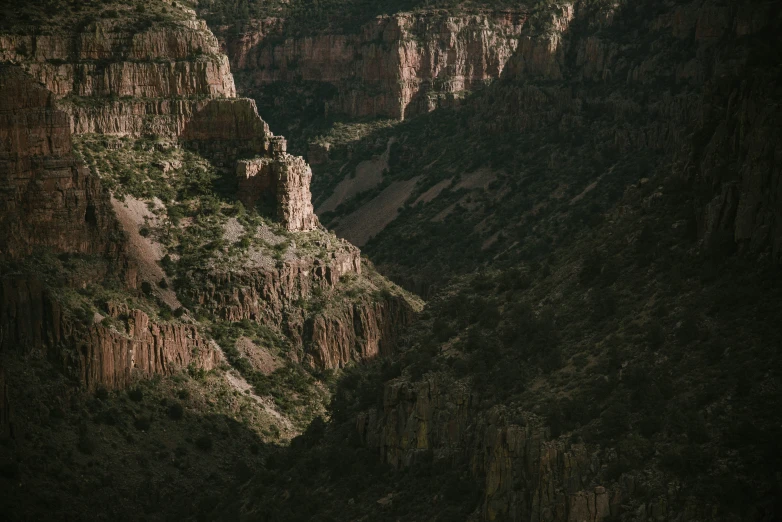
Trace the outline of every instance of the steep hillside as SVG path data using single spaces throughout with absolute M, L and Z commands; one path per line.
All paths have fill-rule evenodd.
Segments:
M 230 506 L 241 506 L 249 520 L 774 520 L 780 517 L 777 440 L 780 425 L 777 385 L 782 367 L 774 347 L 779 344 L 779 161 L 779 51 L 780 7 L 772 2 L 553 2 L 530 12 L 499 80 L 453 106 L 409 119 L 338 122 L 316 140 L 314 196 L 321 220 L 364 249 L 384 273 L 432 298 L 405 338 L 401 355 L 343 377 L 330 409 L 331 423 L 312 426 L 306 435 L 277 455 Z M 278 111 L 301 101 L 279 90 L 275 92 Z M 341 32 L 319 27 L 314 39 Z
M 781 333 L 775 320 L 782 295 L 777 265 L 697 250 L 695 237 L 681 223 L 694 197 L 661 176 L 629 189 L 607 221 L 593 228 L 590 234 L 554 251 L 545 263 L 523 263 L 511 269 L 460 278 L 439 291 L 410 333 L 400 358 L 345 376 L 331 405 L 332 424 L 312 429 L 287 451 L 271 460 L 284 478 L 263 471 L 246 489 L 241 502 L 250 519 L 267 520 L 551 520 L 720 520 L 775 520 L 780 514 L 779 458 L 774 441 L 779 437 L 780 409 L 777 387 L 782 369 L 775 346 Z
M 771 45 L 779 23 L 774 3 L 681 2 L 634 2 L 574 2 L 529 11 L 498 82 L 464 99 L 460 108 L 447 108 L 403 122 L 387 121 L 337 124 L 314 140 L 309 153 L 317 171 L 312 193 L 322 221 L 342 236 L 362 246 L 386 274 L 418 291 L 452 271 L 468 271 L 480 264 L 526 259 L 543 259 L 564 235 L 599 221 L 621 195 L 626 185 L 671 168 L 696 187 L 700 197 L 695 219 L 702 238 L 718 241 L 733 229 L 736 240 L 752 251 L 777 250 L 775 204 L 764 194 L 775 194 L 778 174 L 770 160 L 780 137 L 773 124 L 779 112 L 778 46 Z M 299 97 L 275 96 L 282 111 L 288 98 L 300 106 Z M 465 48 L 478 54 L 466 61 L 482 59 L 480 49 Z

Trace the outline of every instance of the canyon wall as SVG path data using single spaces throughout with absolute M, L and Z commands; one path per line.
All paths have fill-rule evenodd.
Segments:
M 218 270 L 193 275 L 197 282 L 183 292 L 186 300 L 224 320 L 234 322 L 246 319 L 275 327 L 289 339 L 300 361 L 314 368 L 341 368 L 350 362 L 373 358 L 378 355 L 391 353 L 400 330 L 412 321 L 420 307 L 400 294 L 362 291 L 351 297 L 341 292 L 340 282 L 344 279 L 351 280 L 362 279 L 363 274 L 359 249 L 340 239 L 338 245 L 323 245 L 333 252 L 322 258 L 306 256 L 287 258 L 278 263 L 249 264 L 241 271 L 222 272 Z M 316 310 L 308 311 L 306 303 L 315 303 Z
M 772 50 L 763 43 L 780 29 L 780 9 L 776 5 L 709 0 L 670 6 L 639 22 L 643 7 L 619 6 L 594 13 L 581 1 L 563 9 L 552 20 L 554 32 L 544 38 L 522 37 L 517 53 L 508 61 L 504 77 L 520 84 L 518 89 L 506 93 L 506 109 L 512 118 L 474 124 L 475 132 L 502 127 L 504 131 L 526 132 L 559 122 L 561 131 L 600 133 L 604 141 L 615 145 L 621 155 L 654 149 L 672 159 L 674 172 L 693 186 L 699 205 L 697 218 L 700 237 L 707 248 L 731 243 L 747 254 L 769 254 L 776 262 L 782 261 L 782 227 L 777 210 L 782 204 L 782 174 L 779 160 L 782 141 L 778 125 L 782 95 L 777 79 L 779 73 L 778 50 Z M 636 41 L 623 41 L 617 33 L 643 26 L 656 51 L 638 54 Z M 584 130 L 587 111 L 597 109 L 614 124 Z M 537 80 L 561 82 L 557 88 L 535 86 Z M 637 99 L 644 92 L 644 104 Z
M 137 286 L 136 268 L 128 258 L 125 237 L 112 209 L 108 192 L 102 189 L 99 180 L 73 157 L 68 115 L 55 106 L 53 95 L 18 67 L 2 66 L 0 70 L 0 187 L 0 253 L 4 261 L 20 260 L 43 249 L 62 254 L 82 254 L 102 259 L 107 272 L 90 274 L 83 280 L 67 280 L 66 273 L 58 276 L 66 286 L 80 287 L 101 282 L 108 272 L 116 272 L 130 289 Z M 133 378 L 171 373 L 192 363 L 207 369 L 215 365 L 215 355 L 193 326 L 153 323 L 144 312 L 125 310 L 128 331 L 122 332 L 76 318 L 40 281 L 17 275 L 6 275 L 2 281 L 2 301 L 0 305 L 0 350 L 19 350 L 25 353 L 36 353 L 60 362 L 62 368 L 78 382 L 90 389 L 97 387 L 116 388 L 127 386 Z
M 52 27 L 51 34 L 0 34 L 0 61 L 20 65 L 45 86 L 61 101 L 61 107 L 70 114 L 71 130 L 76 133 L 96 133 L 118 135 L 140 135 L 151 134 L 174 137 L 181 133 L 187 121 L 213 98 L 235 97 L 236 93 L 227 57 L 220 53 L 217 41 L 203 21 L 193 19 L 161 24 L 144 21 L 138 27 L 121 20 L 99 19 L 71 32 Z
M 240 73 L 242 92 L 249 94 L 273 83 L 324 82 L 336 86 L 338 95 L 327 103 L 327 113 L 343 113 L 352 117 L 375 116 L 402 118 L 456 103 L 468 92 L 479 88 L 501 75 L 508 59 L 515 52 L 525 15 L 510 11 L 457 15 L 433 11 L 420 13 L 402 13 L 379 17 L 363 26 L 356 34 L 323 34 L 301 37 L 285 37 L 286 20 L 273 18 L 252 21 L 241 35 L 233 35 L 229 27 L 217 28 L 230 57 L 233 70 Z
M 164 138 L 203 155 L 218 168 L 235 174 L 238 159 L 269 166 L 274 181 L 266 195 L 254 190 L 255 199 L 268 195 L 275 198 L 275 216 L 289 232 L 310 231 L 320 227 L 311 205 L 310 183 L 312 172 L 304 160 L 286 153 L 286 140 L 271 133 L 252 100 L 237 98 L 227 58 L 219 52 L 217 41 L 202 21 L 187 19 L 159 22 L 143 19 L 88 19 L 72 32 L 53 27 L 44 34 L 0 34 L 0 63 L 16 64 L 2 86 L 7 95 L 1 103 L 23 103 L 21 108 L 3 106 L 2 137 L 8 137 L 9 176 L 2 182 L 10 197 L 0 198 L 9 239 L 0 238 L 1 248 L 19 258 L 43 247 L 54 251 L 102 256 L 108 269 L 122 267 L 130 289 L 137 287 L 136 270 L 126 258 L 126 241 L 98 179 L 70 155 L 70 133 L 91 133 Z M 307 314 L 300 306 L 316 290 L 331 295 L 342 276 L 361 277 L 360 251 L 341 243 L 333 253 L 309 252 L 278 264 L 269 258 L 236 273 L 214 269 L 203 275 L 203 281 L 182 291 L 191 302 L 203 306 L 225 320 L 270 321 L 291 339 L 298 351 L 313 366 L 334 367 L 389 351 L 397 328 L 411 320 L 415 309 L 403 298 L 394 296 L 335 304 L 328 314 Z M 35 351 L 60 362 L 70 375 L 87 387 L 126 387 L 132 378 L 168 373 L 191 364 L 208 369 L 214 365 L 214 354 L 191 325 L 153 321 L 139 310 L 122 312 L 124 327 L 113 329 L 84 318 L 77 322 L 56 296 L 8 282 L 2 316 L 4 349 L 33 347 Z M 68 281 L 74 287 L 101 283 L 104 273 L 96 273 L 91 281 Z
M 200 336 L 195 326 L 178 323 L 153 322 L 143 311 L 109 303 L 107 316 L 115 319 L 107 324 L 74 315 L 56 294 L 35 278 L 20 276 L 6 276 L 0 282 L 0 351 L 16 351 L 22 354 L 48 358 L 78 384 L 90 390 L 102 387 L 109 389 L 127 388 L 136 379 L 171 374 L 189 366 L 210 370 L 218 364 L 218 356 L 209 343 Z
M 55 107 L 52 94 L 17 67 L 0 66 L 0 197 L 0 255 L 7 259 L 17 259 L 30 254 L 37 248 L 49 247 L 59 252 L 104 255 L 113 259 L 119 268 L 127 265 L 119 225 L 110 206 L 108 193 L 102 189 L 97 178 L 77 162 L 71 151 L 71 136 L 67 114 Z M 130 285 L 134 286 L 132 269 L 127 266 Z
M 591 448 L 584 444 L 552 439 L 549 429 L 533 414 L 511 415 L 498 405 L 487 411 L 480 407 L 481 400 L 466 383 L 452 381 L 440 376 L 427 376 L 420 382 L 411 382 L 401 379 L 385 383 L 382 411 L 372 410 L 357 417 L 357 430 L 364 445 L 378 452 L 383 461 L 400 470 L 432 462 L 447 466 L 465 466 L 483 485 L 481 520 L 572 522 L 614 520 L 618 519 L 638 521 L 679 519 L 686 520 L 718 520 L 711 507 L 697 504 L 693 499 L 682 507 L 676 493 L 635 502 L 634 512 L 627 513 L 628 498 L 641 493 L 633 474 L 627 473 L 609 487 L 599 482 L 598 475 L 618 459 L 616 451 Z

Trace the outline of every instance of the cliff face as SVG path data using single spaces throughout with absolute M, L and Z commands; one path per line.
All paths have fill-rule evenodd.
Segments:
M 71 134 L 66 113 L 57 109 L 51 93 L 18 68 L 5 66 L 0 69 L 0 132 L 3 196 L 0 201 L 0 253 L 4 261 L 22 259 L 40 249 L 48 249 L 57 253 L 91 255 L 104 260 L 106 270 L 117 273 L 131 289 L 137 285 L 136 267 L 128 259 L 125 238 L 111 206 L 108 192 L 102 189 L 98 179 L 76 160 L 71 151 Z M 98 325 L 86 325 L 70 316 L 38 280 L 9 276 L 3 279 L 2 303 L 0 307 L 0 350 L 17 350 L 44 355 L 57 362 L 79 383 L 91 389 L 99 386 L 114 388 L 127 386 L 134 378 L 171 373 L 192 363 L 207 369 L 214 365 L 216 355 L 201 339 L 193 326 L 153 324 L 143 312 L 126 310 L 128 331 L 123 333 Z M 93 273 L 85 280 L 64 281 L 66 285 L 83 286 L 100 282 L 107 273 Z
M 364 413 L 357 418 L 357 429 L 363 444 L 378 452 L 383 461 L 398 469 L 405 469 L 428 462 L 462 462 L 482 484 L 481 520 L 545 521 L 558 522 L 602 521 L 628 513 L 626 503 L 630 497 L 638 498 L 640 488 L 631 475 L 624 475 L 609 487 L 598 482 L 598 473 L 617 460 L 616 450 L 595 450 L 584 444 L 552 439 L 549 429 L 533 414 L 511 419 L 501 406 L 485 411 L 480 406 L 481 399 L 467 385 L 435 376 L 430 376 L 414 384 L 401 379 L 385 384 L 382 410 Z M 680 516 L 683 520 L 712 519 L 712 507 L 699 505 L 691 498 L 684 507 L 674 493 L 670 498 L 660 497 L 637 505 L 629 520 L 666 520 L 671 516 Z
M 573 208 L 608 208 L 627 184 L 636 182 L 664 165 L 696 200 L 693 223 L 705 248 L 738 249 L 751 255 L 769 255 L 779 262 L 779 161 L 779 130 L 771 123 L 779 118 L 778 52 L 765 44 L 779 29 L 779 11 L 771 5 L 751 3 L 685 2 L 656 7 L 650 1 L 621 4 L 582 1 L 563 4 L 526 22 L 514 54 L 507 60 L 501 78 L 479 94 L 467 98 L 458 110 L 435 112 L 390 131 L 378 131 L 328 151 L 314 149 L 318 161 L 315 201 L 331 201 L 365 161 L 381 156 L 390 137 L 396 139 L 396 164 L 370 182 L 375 187 L 418 178 L 417 185 L 394 201 L 394 188 L 387 188 L 375 198 L 352 195 L 320 217 L 325 225 L 353 233 L 363 228 L 368 205 L 390 201 L 394 226 L 372 230 L 373 239 L 364 249 L 387 273 L 417 289 L 409 274 L 418 273 L 429 283 L 442 279 L 441 274 L 474 267 L 459 255 L 467 248 L 488 260 L 526 249 L 522 256 L 536 256 L 533 246 L 570 233 L 550 220 L 544 233 L 536 218 L 541 210 L 573 216 Z M 534 211 L 524 212 L 524 226 L 506 217 L 534 201 Z M 457 182 L 480 167 L 487 184 Z M 488 205 L 470 204 L 458 191 L 469 190 L 472 198 L 490 198 Z M 527 238 L 523 243 L 510 240 L 512 228 Z M 401 243 L 418 246 L 414 254 L 396 248 Z M 535 184 L 535 194 L 519 188 L 519 184 Z M 451 212 L 458 205 L 467 212 Z M 571 191 L 560 199 L 560 190 Z
M 120 268 L 126 264 L 119 226 L 111 210 L 108 193 L 102 190 L 99 181 L 82 165 L 77 162 L 71 152 L 71 136 L 67 114 L 55 107 L 52 95 L 18 68 L 0 66 L 0 209 L 0 255 L 10 260 L 28 255 L 37 247 L 50 247 L 60 252 L 105 255 L 115 259 Z M 132 270 L 128 275 L 132 286 Z
M 53 362 L 77 383 L 92 391 L 99 387 L 115 389 L 128 387 L 134 380 L 159 375 L 169 375 L 191 365 L 207 370 L 214 368 L 219 360 L 217 354 L 192 325 L 155 323 L 142 311 L 129 309 L 124 305 L 109 305 L 108 316 L 116 319 L 111 327 L 84 321 L 74 316 L 65 309 L 58 298 L 35 278 L 9 276 L 2 279 L 2 301 L 0 305 L 0 324 L 2 328 L 0 351 L 16 351 L 24 355 L 44 356 Z
M 363 287 L 352 298 L 341 290 L 347 283 L 365 281 L 366 275 L 362 270 L 360 251 L 342 240 L 336 245 L 322 244 L 330 253 L 323 258 L 290 254 L 278 263 L 248 263 L 241 270 L 225 271 L 215 269 L 205 273 L 193 275 L 197 282 L 185 291 L 186 299 L 227 322 L 235 322 L 247 319 L 277 328 L 289 339 L 299 360 L 313 368 L 341 368 L 350 362 L 373 358 L 378 355 L 391 353 L 400 329 L 411 322 L 419 307 L 401 295 L 389 293 L 373 294 L 380 289 L 370 283 L 368 289 Z M 319 302 L 310 312 L 301 303 Z
M 401 13 L 380 17 L 362 27 L 355 35 L 330 34 L 281 39 L 287 21 L 275 18 L 253 21 L 242 35 L 223 37 L 234 71 L 241 73 L 243 92 L 250 93 L 270 84 L 304 81 L 323 82 L 335 85 L 338 93 L 327 105 L 327 113 L 343 113 L 352 117 L 377 116 L 401 118 L 455 103 L 468 92 L 481 87 L 501 75 L 508 59 L 516 50 L 524 15 L 513 12 L 453 16 L 440 12 L 426 12 L 417 14 Z M 227 34 L 229 28 L 219 28 L 218 33 Z
M 309 166 L 302 158 L 282 152 L 275 152 L 273 157 L 246 161 L 238 161 L 237 172 L 239 187 L 239 199 L 250 209 L 260 200 L 267 196 L 276 201 L 276 217 L 290 231 L 310 230 L 320 225 L 315 215 L 311 201 L 310 184 L 312 172 Z
M 20 65 L 59 98 L 66 98 L 62 106 L 70 115 L 72 132 L 124 135 L 153 134 L 172 137 L 180 134 L 186 122 L 212 98 L 235 97 L 235 89 L 227 58 L 219 52 L 217 41 L 202 21 L 191 19 L 168 24 L 142 23 L 138 29 L 121 20 L 100 20 L 90 22 L 80 30 L 68 33 L 57 27 L 48 35 L 0 34 L 0 60 Z

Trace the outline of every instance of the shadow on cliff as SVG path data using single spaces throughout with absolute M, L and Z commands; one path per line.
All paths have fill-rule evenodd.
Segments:
M 193 520 L 238 519 L 238 512 L 215 513 L 215 505 L 236 493 L 244 482 L 264 467 L 264 459 L 274 448 L 248 427 L 252 417 L 230 388 L 220 389 L 220 379 L 214 374 L 179 374 L 169 378 L 142 382 L 128 391 L 84 393 L 75 388 L 45 361 L 6 353 L 1 355 L 6 377 L 8 411 L 0 419 L 9 418 L 12 437 L 4 437 L 0 446 L 0 510 L 7 521 L 38 520 Z

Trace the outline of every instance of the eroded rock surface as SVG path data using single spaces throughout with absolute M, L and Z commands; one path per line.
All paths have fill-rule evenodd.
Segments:
M 327 104 L 327 113 L 345 113 L 352 117 L 369 116 L 383 116 L 401 118 L 456 103 L 465 94 L 500 76 L 508 60 L 516 49 L 525 14 L 509 11 L 490 13 L 451 15 L 433 11 L 420 13 L 401 13 L 380 17 L 364 25 L 356 35 L 326 34 L 280 40 L 286 21 L 274 18 L 252 21 L 242 35 L 223 37 L 234 70 L 243 72 L 243 89 L 248 92 L 276 82 L 312 81 L 329 83 L 337 87 L 338 95 Z
M 107 255 L 124 265 L 124 250 L 118 224 L 111 209 L 108 193 L 102 189 L 97 178 L 75 159 L 71 150 L 71 136 L 67 114 L 56 108 L 52 94 L 17 67 L 0 66 L 0 255 L 6 258 L 19 258 L 32 253 L 35 248 L 50 247 L 60 252 Z
M 49 34 L 0 34 L 0 61 L 21 65 L 57 97 L 63 99 L 63 109 L 70 114 L 70 126 L 75 133 L 96 133 L 120 135 L 136 135 L 151 134 L 174 137 L 180 134 L 187 121 L 213 98 L 235 97 L 236 93 L 227 58 L 219 52 L 218 42 L 202 20 L 182 20 L 169 24 L 150 24 L 142 31 L 121 20 L 105 20 L 92 21 L 82 29 L 71 32 L 58 27 Z

